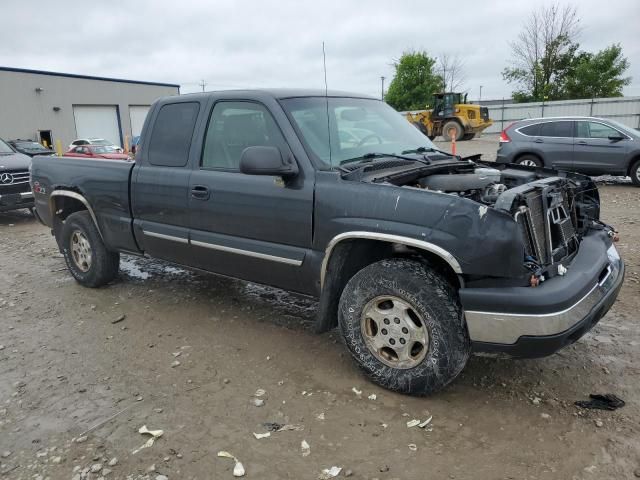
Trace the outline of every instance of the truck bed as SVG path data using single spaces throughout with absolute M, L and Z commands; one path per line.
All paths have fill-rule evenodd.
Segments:
M 73 191 L 83 196 L 92 208 L 100 231 L 106 243 L 112 248 L 138 252 L 133 235 L 130 195 L 130 178 L 136 162 L 65 157 L 35 156 L 32 163 L 32 179 L 38 179 L 41 184 L 49 186 L 44 193 L 34 195 L 42 221 L 49 226 L 53 227 L 52 213 L 49 207 L 51 195 L 58 190 Z

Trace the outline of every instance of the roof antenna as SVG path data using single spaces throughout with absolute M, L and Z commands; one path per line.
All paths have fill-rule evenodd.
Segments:
M 330 129 L 329 112 L 328 89 L 327 77 L 326 60 L 325 45 L 325 41 L 322 42 L 323 62 L 325 92 L 326 113 L 327 117 L 327 124 L 329 148 L 329 162 L 332 166 L 332 150 Z

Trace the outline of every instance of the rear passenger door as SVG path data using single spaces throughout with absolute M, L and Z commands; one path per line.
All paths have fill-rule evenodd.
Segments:
M 542 122 L 539 127 L 538 135 L 533 140 L 545 157 L 545 166 L 565 170 L 572 170 L 573 166 L 573 134 L 574 122 L 562 120 L 560 121 L 552 121 Z
M 142 149 L 133 172 L 132 183 L 132 205 L 136 238 L 142 250 L 149 255 L 182 264 L 189 264 L 191 252 L 188 245 L 189 221 L 189 182 L 191 170 L 189 161 L 193 136 L 202 107 L 199 101 L 180 101 L 161 105 L 156 111 L 148 132 L 150 136 Z
M 239 169 L 240 158 L 244 149 L 251 146 L 273 146 L 279 148 L 283 156 L 296 159 L 281 126 L 291 128 L 286 122 L 278 124 L 272 112 L 280 106 L 274 105 L 271 111 L 262 103 L 255 101 L 219 100 L 213 106 L 204 137 L 201 157 L 190 179 L 189 198 L 192 248 L 199 267 L 219 273 L 299 291 L 308 290 L 300 283 L 305 276 L 300 275 L 301 267 L 312 242 L 312 227 L 314 176 L 308 165 L 298 159 L 299 176 L 285 182 L 281 177 L 242 174 Z
M 612 127 L 596 121 L 576 121 L 576 136 L 574 146 L 574 166 L 575 170 L 582 173 L 594 175 L 603 174 L 626 174 L 626 161 L 629 145 L 629 140 L 627 136 Z M 609 136 L 620 136 L 622 140 L 611 140 Z

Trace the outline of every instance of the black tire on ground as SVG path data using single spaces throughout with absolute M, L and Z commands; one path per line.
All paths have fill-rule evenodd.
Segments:
M 455 129 L 455 137 L 456 141 L 462 140 L 464 134 L 464 130 L 460 124 L 457 121 L 451 120 L 444 124 L 443 128 L 442 133 L 443 138 L 448 141 L 451 139 L 449 132 L 451 129 Z
M 475 133 L 468 133 L 463 135 L 462 141 L 467 141 L 471 140 L 475 137 Z
M 470 352 L 470 342 L 457 294 L 452 286 L 441 276 L 418 261 L 406 259 L 387 259 L 372 264 L 361 270 L 350 279 L 342 293 L 339 308 L 339 327 L 347 347 L 359 366 L 372 381 L 388 389 L 405 394 L 422 395 L 432 394 L 442 389 L 454 380 L 466 365 Z M 418 335 L 419 331 L 426 331 L 424 342 L 425 348 L 419 349 L 420 343 L 402 334 Z M 399 353 L 394 357 L 392 348 L 402 351 L 401 343 L 406 346 L 409 357 L 402 365 Z M 378 348 L 370 346 L 372 342 L 380 342 Z M 375 322 L 370 315 L 380 316 Z M 402 313 L 388 308 L 398 307 Z M 397 322 L 399 316 L 403 317 L 401 323 Z
M 60 234 L 55 236 L 60 240 L 60 246 L 69 270 L 78 283 L 84 286 L 94 288 L 102 286 L 113 280 L 118 275 L 119 261 L 119 253 L 107 250 L 95 225 L 87 210 L 70 214 L 62 225 Z
M 632 166 L 630 172 L 630 176 L 632 180 L 632 181 L 635 185 L 640 186 L 640 160 L 637 160 Z
M 515 163 L 521 165 L 534 167 L 543 167 L 543 163 L 542 162 L 538 157 L 530 155 L 525 155 L 516 159 Z

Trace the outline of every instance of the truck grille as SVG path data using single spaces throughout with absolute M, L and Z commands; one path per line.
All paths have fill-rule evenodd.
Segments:
M 0 194 L 6 194 L 26 192 L 30 191 L 30 184 L 29 186 L 30 175 L 28 170 L 2 170 L 0 173 Z
M 488 107 L 480 107 L 480 115 L 483 121 L 488 121 L 489 119 L 489 111 Z
M 574 221 L 575 215 L 571 208 L 566 190 L 561 193 L 555 192 L 545 195 L 538 189 L 523 194 L 524 203 L 516 215 L 516 219 L 522 234 L 525 247 L 525 255 L 534 258 L 540 265 L 546 265 L 558 261 L 572 252 L 577 246 Z

